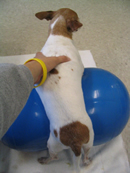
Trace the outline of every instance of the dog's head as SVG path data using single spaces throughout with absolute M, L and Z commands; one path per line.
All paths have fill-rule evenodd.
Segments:
M 50 25 L 50 31 L 51 33 L 53 29 L 53 34 L 58 34 L 58 32 L 60 32 L 59 36 L 60 35 L 63 33 L 64 36 L 64 33 L 62 32 L 67 32 L 70 34 L 71 33 L 78 30 L 82 25 L 83 24 L 79 22 L 79 19 L 77 13 L 70 9 L 66 8 L 61 8 L 63 9 L 60 9 L 56 11 L 45 11 L 39 12 L 35 14 L 36 17 L 41 20 L 45 19 L 47 20 L 51 20 Z

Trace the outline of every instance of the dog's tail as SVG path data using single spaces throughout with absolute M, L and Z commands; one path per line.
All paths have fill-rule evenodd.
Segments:
M 60 141 L 65 145 L 70 147 L 74 153 L 76 157 L 80 156 L 81 152 L 81 148 L 83 144 L 87 144 L 89 141 L 89 130 L 87 126 L 83 124 L 78 121 L 71 123 L 62 127 L 60 130 Z

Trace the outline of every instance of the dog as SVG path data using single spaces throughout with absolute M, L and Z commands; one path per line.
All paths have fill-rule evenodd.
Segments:
M 46 57 L 52 56 L 56 56 L 65 55 L 71 59 L 69 62 L 63 63 L 59 65 L 49 73 L 45 82 L 43 85 L 37 88 L 37 91 L 43 103 L 45 110 L 50 122 L 50 135 L 47 144 L 50 156 L 47 158 L 40 158 L 37 160 L 41 163 L 47 163 L 53 160 L 58 159 L 57 154 L 61 151 L 65 149 L 71 149 L 73 153 L 73 158 L 76 172 L 80 173 L 80 163 L 82 152 L 83 154 L 83 163 L 86 164 L 89 162 L 88 157 L 88 153 L 92 146 L 93 146 L 94 134 L 92 123 L 86 111 L 85 106 L 82 89 L 81 82 L 84 69 L 80 56 L 78 52 L 73 43 L 72 36 L 73 32 L 78 30 L 82 25 L 79 20 L 77 13 L 70 9 L 66 8 L 63 8 L 56 11 L 47 11 L 36 13 L 36 17 L 41 20 L 45 19 L 50 20 L 49 31 L 49 35 L 47 40 L 44 46 L 41 51 Z

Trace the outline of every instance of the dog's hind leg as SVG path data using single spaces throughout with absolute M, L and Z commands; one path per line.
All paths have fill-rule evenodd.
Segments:
M 89 148 L 87 144 L 85 144 L 82 146 L 83 156 L 83 164 L 85 165 L 89 165 L 91 163 L 91 159 L 89 157 L 90 146 Z
M 73 161 L 74 169 L 76 173 L 80 173 L 80 165 L 81 155 L 79 156 L 75 156 L 74 152 L 73 154 Z
M 62 144 L 57 141 L 54 136 L 50 133 L 50 136 L 48 141 L 47 144 L 48 149 L 49 153 L 49 157 L 44 157 L 38 158 L 38 162 L 42 164 L 46 164 L 54 160 L 58 160 L 58 158 L 57 154 L 61 151 L 63 150 L 62 145 Z

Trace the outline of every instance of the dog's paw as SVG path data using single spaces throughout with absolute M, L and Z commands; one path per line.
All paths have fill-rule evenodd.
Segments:
M 41 164 L 47 164 L 52 161 L 54 160 L 58 160 L 58 157 L 56 156 L 52 156 L 54 157 L 44 157 L 38 158 L 38 162 Z
M 48 162 L 48 157 L 40 157 L 42 158 L 38 158 L 37 161 L 41 164 L 47 164 Z
M 87 157 L 83 159 L 83 165 L 86 166 L 90 165 L 92 163 L 92 159 Z

